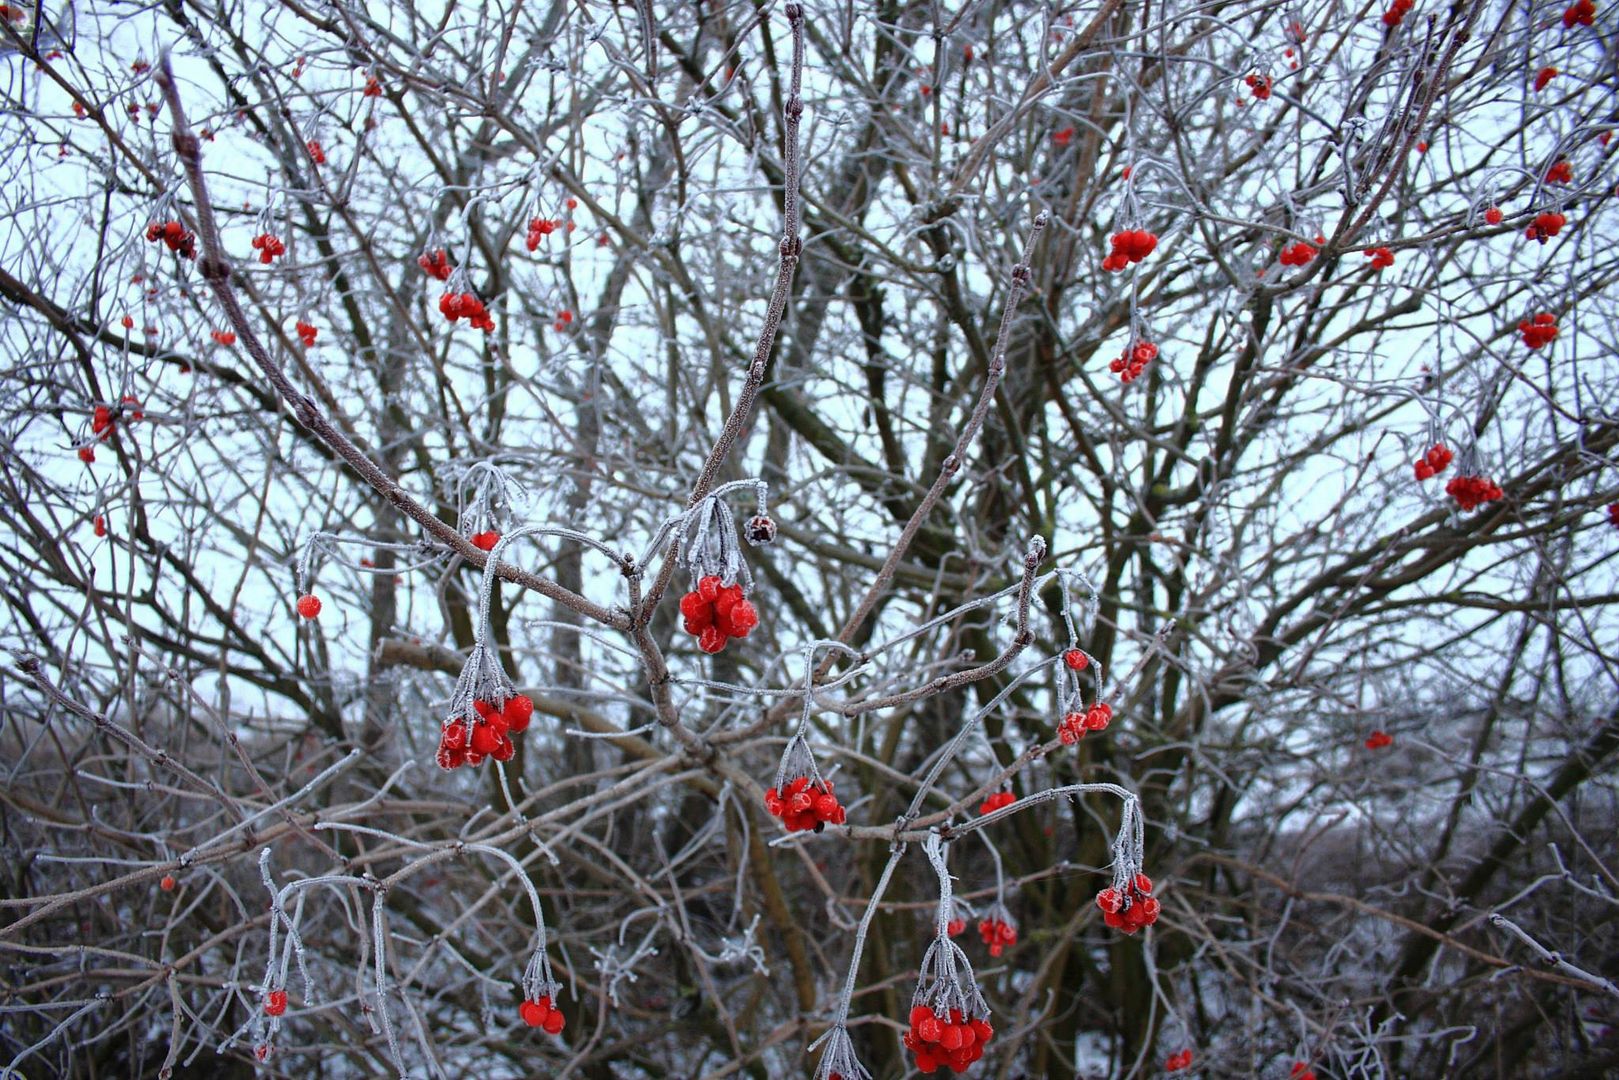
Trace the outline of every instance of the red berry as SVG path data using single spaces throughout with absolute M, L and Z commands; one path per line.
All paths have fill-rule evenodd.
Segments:
M 312 620 L 318 617 L 322 609 L 322 601 L 312 593 L 299 597 L 296 603 L 296 610 L 299 616 L 308 620 Z
M 269 1015 L 275 1017 L 283 1015 L 287 1006 L 287 995 L 284 990 L 279 989 L 268 992 L 264 1005 L 265 1012 Z
M 1088 664 L 1088 658 L 1082 650 L 1076 649 L 1070 649 L 1063 654 L 1063 661 L 1068 668 L 1076 672 L 1085 670 Z
M 170 875 L 165 875 L 160 881 L 159 888 L 166 892 L 175 890 L 176 884 L 175 879 Z
M 728 637 L 717 625 L 710 625 L 699 632 L 698 646 L 704 653 L 715 654 L 725 649 Z
M 491 551 L 498 543 L 500 539 L 500 533 L 492 531 L 484 531 L 471 536 L 470 542 L 476 547 L 486 552 Z
M 486 721 L 482 721 L 473 726 L 470 741 L 470 747 L 473 752 L 485 755 L 491 754 L 500 744 L 500 735 L 491 724 Z
M 445 250 L 441 248 L 428 253 L 424 252 L 418 259 L 418 265 L 431 277 L 440 281 L 448 280 L 452 272 Z
M 519 694 L 509 699 L 503 708 L 502 715 L 510 731 L 514 733 L 522 733 L 530 724 L 534 708 L 533 700 L 526 695 Z
M 1490 207 L 1485 212 L 1484 217 L 1488 224 L 1493 225 L 1499 225 L 1503 219 L 1503 212 L 1497 207 Z

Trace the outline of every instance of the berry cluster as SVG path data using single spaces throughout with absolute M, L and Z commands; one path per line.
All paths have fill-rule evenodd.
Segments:
M 1371 261 L 1370 266 L 1377 271 L 1394 266 L 1394 254 L 1388 247 L 1376 247 L 1367 249 L 1365 253 Z
M 1109 370 L 1120 375 L 1121 382 L 1127 384 L 1140 376 L 1149 362 L 1156 358 L 1159 350 L 1156 344 L 1141 340 L 1125 350 L 1122 355 L 1109 363 Z
M 1550 313 L 1542 312 L 1534 315 L 1532 320 L 1519 321 L 1518 328 L 1524 343 L 1530 350 L 1538 350 L 1556 338 L 1558 333 L 1555 316 Z
M 1463 511 L 1470 511 L 1485 503 L 1503 498 L 1505 493 L 1499 486 L 1484 477 L 1476 476 L 1456 476 L 1446 486 L 1446 493 L 1455 499 Z
M 832 781 L 812 782 L 808 776 L 799 776 L 787 783 L 780 793 L 773 787 L 766 791 L 764 800 L 767 811 L 780 819 L 789 831 L 821 831 L 825 824 L 845 824 L 846 813 L 834 794 Z
M 1557 68 L 1551 66 L 1547 66 L 1539 70 L 1534 81 L 1534 91 L 1538 93 L 1544 89 L 1559 73 Z
M 520 1005 L 519 1012 L 524 1022 L 530 1027 L 541 1027 L 549 1034 L 556 1035 L 563 1030 L 565 1023 L 563 1015 L 559 1009 L 553 1005 L 550 995 L 542 995 L 536 1000 L 526 1000 Z
M 563 309 L 558 312 L 555 320 L 553 324 L 553 329 L 558 332 L 564 331 L 573 320 L 573 313 L 568 309 Z
M 377 97 L 382 95 L 382 87 L 379 79 L 374 76 L 368 76 L 362 93 L 364 97 Z
M 1404 17 L 1414 6 L 1414 0 L 1393 0 L 1393 4 L 1382 16 L 1382 22 L 1387 26 L 1392 27 L 1400 25 Z
M 326 163 L 326 158 L 321 143 L 317 140 L 307 140 L 306 147 L 314 163 L 318 166 Z
M 301 596 L 296 601 L 295 608 L 298 615 L 302 618 L 308 620 L 313 620 L 318 617 L 322 609 L 322 602 L 316 595 L 309 593 Z
M 300 320 L 296 322 L 295 327 L 296 332 L 305 348 L 313 347 L 319 331 L 314 325 Z
M 217 343 L 223 346 L 229 346 L 234 345 L 237 339 L 236 335 L 233 331 L 219 330 L 214 330 L 211 334 L 212 339 Z
M 1365 741 L 1365 745 L 1368 750 L 1377 750 L 1391 745 L 1393 741 L 1393 737 L 1387 733 L 1380 730 L 1372 733 Z
M 1316 1075 L 1305 1062 L 1295 1062 L 1290 1070 L 1290 1080 L 1316 1080 Z
M 1193 1051 L 1188 1048 L 1169 1056 L 1165 1063 L 1165 1070 L 1169 1072 L 1182 1071 L 1190 1068 L 1193 1060 Z
M 1102 261 L 1102 269 L 1111 272 L 1123 270 L 1132 264 L 1143 260 L 1151 254 L 1156 247 L 1158 239 L 1155 234 L 1145 230 L 1125 230 L 1113 234 L 1111 238 L 1111 253 Z
M 267 1014 L 273 1017 L 279 1017 L 285 1013 L 287 1006 L 287 995 L 285 989 L 278 989 L 267 992 L 264 1004 L 264 1009 Z
M 1018 939 L 1017 926 L 1008 919 L 991 917 L 979 921 L 978 929 L 982 939 L 992 957 L 999 957 L 1005 948 L 1015 945 Z
M 444 249 L 440 248 L 430 252 L 425 252 L 417 258 L 418 265 L 431 277 L 440 281 L 447 281 L 451 275 L 452 269 Z
M 1573 182 L 1572 163 L 1564 158 L 1556 162 L 1549 168 L 1545 178 L 1545 183 L 1555 183 L 1568 184 Z
M 1111 707 L 1104 703 L 1095 703 L 1083 713 L 1072 711 L 1066 714 L 1058 729 L 1059 738 L 1064 745 L 1076 744 L 1087 732 L 1104 730 L 1110 722 L 1112 717 Z
M 1560 231 L 1567 223 L 1566 215 L 1556 212 L 1542 212 L 1535 217 L 1525 232 L 1526 239 L 1536 240 L 1543 244 L 1550 238 L 1557 236 Z
M 252 247 L 259 252 L 259 261 L 265 265 L 270 265 L 274 258 L 285 253 L 285 248 L 283 242 L 272 234 L 264 233 L 253 237 L 251 243 Z
M 1282 249 L 1279 256 L 1279 260 L 1283 266 L 1302 266 L 1313 260 L 1318 253 L 1318 249 L 1310 244 L 1302 242 L 1297 242 Z
M 1270 97 L 1273 81 L 1270 75 L 1250 74 L 1243 80 L 1250 88 L 1254 99 L 1265 100 Z
M 1415 478 L 1419 481 L 1423 481 L 1443 472 L 1453 460 L 1454 454 L 1442 444 L 1436 444 L 1414 463 Z
M 526 246 L 527 250 L 531 252 L 535 251 L 544 237 L 549 235 L 557 229 L 561 223 L 558 219 L 536 218 L 530 220 L 527 227 Z
M 493 331 L 494 324 L 482 301 L 472 293 L 461 293 L 447 292 L 441 296 L 439 304 L 440 311 L 453 323 L 462 318 L 466 318 L 473 327 L 480 329 L 487 333 Z
M 947 925 L 947 932 L 949 936 L 953 938 L 958 936 L 964 932 L 967 925 L 967 921 L 965 917 L 957 917 L 950 919 Z
M 1596 9 L 1593 0 L 1579 0 L 1567 8 L 1562 17 L 1563 26 L 1567 29 L 1572 29 L 1575 25 L 1592 26 Z
M 1051 139 L 1054 144 L 1060 147 L 1067 147 L 1073 139 L 1075 132 L 1074 126 L 1069 126 L 1052 133 Z
M 980 806 L 980 815 L 987 815 L 1016 801 L 1017 797 L 1011 790 L 1004 790 L 989 794 Z
M 104 515 L 96 515 L 93 519 L 93 530 L 95 537 L 102 538 L 107 535 L 106 521 Z
M 1097 906 L 1103 912 L 1104 922 L 1109 926 L 1130 935 L 1156 922 L 1160 911 L 1159 901 L 1150 895 L 1152 891 L 1152 882 L 1145 874 L 1137 873 L 1127 890 L 1122 894 L 1118 889 L 1111 887 L 1103 889 L 1096 897 Z
M 453 717 L 443 723 L 437 758 L 440 767 L 449 770 L 465 765 L 478 766 L 487 756 L 503 762 L 511 759 L 516 750 L 510 735 L 523 733 L 529 725 L 534 707 L 532 699 L 525 695 L 515 695 L 499 706 L 491 702 L 479 699 L 472 702 L 480 718 L 476 723 L 469 723 L 461 716 Z
M 711 655 L 722 651 L 730 639 L 746 637 L 759 621 L 757 610 L 744 597 L 740 584 L 724 585 L 718 574 L 700 578 L 697 588 L 683 596 L 679 604 L 686 632 L 698 637 L 698 647 Z
M 104 405 L 96 405 L 93 410 L 91 422 L 91 429 L 96 441 L 104 441 L 114 433 L 117 419 L 112 408 Z M 131 421 L 137 421 L 145 417 L 136 398 L 126 394 L 120 401 L 120 407 L 126 407 Z M 84 463 L 93 463 L 95 459 L 93 444 L 78 448 L 77 455 Z
M 913 1007 L 910 1014 L 910 1025 L 903 1036 L 903 1045 L 914 1053 L 917 1070 L 930 1075 L 941 1065 L 961 1073 L 980 1059 L 994 1031 L 985 1018 L 964 1018 L 960 1010 L 951 1008 L 946 1015 L 920 1004 Z
M 178 221 L 170 221 L 150 223 L 146 232 L 146 237 L 149 242 L 162 242 L 169 250 L 187 258 L 196 259 L 195 236 Z

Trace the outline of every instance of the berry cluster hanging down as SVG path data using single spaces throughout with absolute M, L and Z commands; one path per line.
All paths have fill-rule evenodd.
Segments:
M 1535 217 L 1524 233 L 1526 238 L 1544 244 L 1552 237 L 1557 236 L 1560 231 L 1567 223 L 1566 216 L 1558 212 L 1542 212 Z
M 440 248 L 429 252 L 425 252 L 417 258 L 418 264 L 428 276 L 440 281 L 447 281 L 451 275 L 452 269 L 444 249 Z
M 1562 22 L 1565 29 L 1571 29 L 1578 24 L 1588 27 L 1593 25 L 1596 8 L 1592 0 L 1578 0 L 1564 11 L 1562 18 Z
M 1443 472 L 1453 460 L 1453 453 L 1442 444 L 1436 444 L 1414 463 L 1415 480 L 1424 481 Z
M 195 235 L 184 227 L 181 222 L 173 220 L 150 223 L 145 235 L 149 242 L 161 242 L 170 250 L 185 258 L 196 259 Z
M 529 725 L 534 708 L 532 699 L 519 693 L 499 705 L 479 698 L 472 703 L 480 718 L 476 723 L 469 723 L 464 717 L 454 716 L 443 723 L 437 761 L 440 767 L 449 770 L 465 765 L 477 766 L 487 757 L 500 761 L 509 761 L 516 751 L 511 735 L 523 733 Z
M 1004 790 L 990 794 L 985 798 L 980 808 L 980 815 L 986 815 L 1005 806 L 1009 805 L 1016 801 L 1016 795 L 1009 790 Z
M 1017 943 L 1018 935 L 1016 924 L 1008 918 L 991 916 L 980 921 L 978 927 L 982 939 L 992 957 L 999 957 L 1005 949 Z
M 1095 703 L 1083 713 L 1076 711 L 1067 712 L 1058 729 L 1059 739 L 1066 745 L 1074 745 L 1088 732 L 1105 730 L 1112 718 L 1112 711 L 1110 706 L 1104 703 Z
M 1310 244 L 1302 242 L 1297 242 L 1282 249 L 1279 256 L 1279 260 L 1283 266 L 1303 266 L 1315 258 L 1318 253 L 1318 249 Z
M 1159 901 L 1151 896 L 1152 882 L 1145 874 L 1137 873 L 1125 891 L 1111 886 L 1100 891 L 1096 898 L 1097 907 L 1102 911 L 1105 924 L 1130 936 L 1156 922 L 1160 911 Z
M 1155 234 L 1145 230 L 1125 230 L 1113 234 L 1111 238 L 1111 252 L 1102 262 L 1102 269 L 1112 272 L 1123 270 L 1132 264 L 1142 261 L 1155 250 L 1158 239 Z
M 274 258 L 285 253 L 285 246 L 279 238 L 268 232 L 254 236 L 251 242 L 253 248 L 259 252 L 258 258 L 261 263 L 265 265 L 271 264 Z
M 1109 363 L 1109 370 L 1120 375 L 1121 382 L 1127 384 L 1140 376 L 1148 363 L 1158 356 L 1158 346 L 1152 342 L 1140 341 L 1125 350 L 1122 355 Z
M 563 1030 L 565 1023 L 562 1012 L 554 1006 L 550 995 L 542 995 L 536 999 L 523 1001 L 519 1008 L 520 1015 L 527 1026 L 541 1028 L 549 1034 L 556 1035 Z
M 1456 476 L 1446 486 L 1446 493 L 1456 500 L 1463 511 L 1470 511 L 1485 503 L 1503 498 L 1504 492 L 1498 485 L 1482 476 Z
M 475 294 L 448 292 L 441 296 L 439 304 L 440 311 L 453 323 L 465 317 L 473 327 L 488 333 L 494 330 L 495 325 L 483 302 Z
M 1532 350 L 1538 350 L 1556 338 L 1558 334 L 1555 314 L 1542 312 L 1534 315 L 1532 320 L 1519 321 L 1518 328 L 1525 345 Z
M 767 790 L 764 799 L 767 811 L 781 820 L 788 831 L 819 831 L 827 824 L 844 825 L 846 818 L 845 809 L 835 797 L 831 780 L 814 784 L 808 776 L 800 776 L 787 783 L 780 792 L 774 787 Z
M 744 597 L 741 584 L 723 585 L 719 575 L 710 575 L 699 579 L 697 588 L 683 596 L 679 605 L 687 632 L 697 637 L 699 649 L 711 654 L 722 651 L 730 639 L 746 637 L 759 623 L 758 610 Z
M 995 1032 L 985 1018 L 964 1017 L 959 1009 L 951 1009 L 947 1012 L 936 1012 L 925 1005 L 917 1004 L 910 1010 L 910 1025 L 902 1037 L 905 1047 L 913 1052 L 917 1070 L 930 1075 L 943 1065 L 958 1073 L 964 1071 L 982 1057 L 985 1047 Z

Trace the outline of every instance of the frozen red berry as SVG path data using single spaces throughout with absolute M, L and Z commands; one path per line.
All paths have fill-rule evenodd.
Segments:
M 424 252 L 418 259 L 418 265 L 431 277 L 440 281 L 447 281 L 452 272 L 445 250 L 440 248 L 430 252 Z
M 311 593 L 299 597 L 296 603 L 296 609 L 299 616 L 308 620 L 312 620 L 318 617 L 322 609 L 322 602 L 318 597 Z
M 1016 801 L 1016 796 L 1009 789 L 989 794 L 980 806 L 980 815 L 986 815 L 995 811 Z

